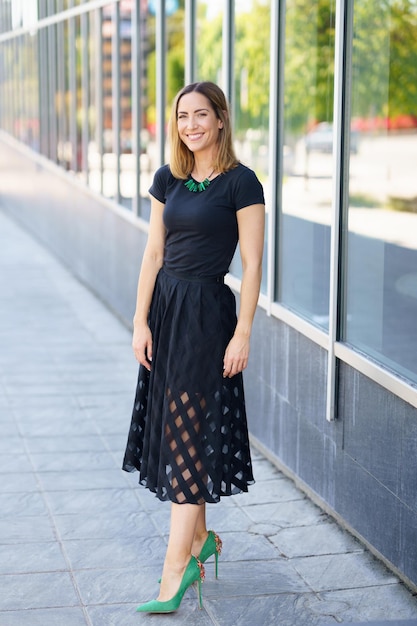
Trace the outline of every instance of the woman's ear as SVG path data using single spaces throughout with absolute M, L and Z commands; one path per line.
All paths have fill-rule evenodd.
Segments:
M 222 129 L 224 126 L 224 124 L 221 118 L 219 116 L 219 129 Z M 227 119 L 228 115 L 228 114 L 227 110 L 222 110 L 223 115 L 225 120 Z

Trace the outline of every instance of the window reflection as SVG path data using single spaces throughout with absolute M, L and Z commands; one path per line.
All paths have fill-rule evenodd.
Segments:
M 210 0 L 197 0 L 197 30 L 196 37 L 197 59 L 197 80 L 202 81 L 212 81 L 222 85 L 221 69 L 222 65 L 222 35 L 223 13 L 223 3 Z
M 141 73 L 140 82 L 140 93 L 142 117 L 140 121 L 141 128 L 140 141 L 140 193 L 142 198 L 148 198 L 148 190 L 150 186 L 153 173 L 158 165 L 158 159 L 156 145 L 156 17 L 152 7 L 148 5 L 148 10 L 142 10 L 140 16 L 139 48 Z M 150 214 L 149 203 L 142 202 L 142 217 L 148 219 Z
M 400 3 L 357 0 L 354 6 L 353 73 L 352 96 L 352 129 L 360 135 L 359 152 L 350 159 L 348 228 L 345 338 L 349 343 L 411 379 L 417 381 L 417 201 L 416 165 L 417 133 L 416 100 L 417 66 L 415 62 L 417 35 L 417 7 L 415 3 Z
M 236 154 L 240 160 L 254 170 L 264 187 L 265 196 L 269 188 L 268 172 L 269 156 L 269 103 L 270 65 L 269 61 L 270 45 L 270 1 L 261 3 L 257 0 L 248 0 L 243 3 L 236 3 L 235 26 L 235 45 L 234 49 L 235 69 L 234 94 L 232 108 Z M 265 227 L 265 240 L 261 291 L 265 293 L 267 286 L 267 250 L 268 218 Z M 241 263 L 238 250 L 231 266 L 231 270 L 236 276 L 241 276 Z M 268 212 L 270 204 L 266 196 L 266 207 Z M 258 37 L 262 32 L 264 36 Z
M 282 214 L 280 225 L 280 252 L 278 266 L 280 273 L 280 291 L 276 297 L 284 303 L 319 326 L 328 328 L 330 223 L 332 195 L 332 174 L 333 170 L 332 143 L 334 57 L 334 22 L 335 4 L 334 0 L 306 3 L 299 0 L 287 0 L 286 7 L 284 85 L 284 124 Z

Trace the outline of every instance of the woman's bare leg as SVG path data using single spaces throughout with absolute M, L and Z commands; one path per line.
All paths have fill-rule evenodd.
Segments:
M 171 503 L 171 516 L 169 540 L 163 568 L 160 592 L 158 599 L 160 601 L 168 601 L 176 594 L 179 588 L 183 574 L 191 558 L 193 542 L 197 526 L 201 513 L 202 505 L 184 504 Z
M 198 557 L 205 542 L 208 536 L 208 533 L 206 523 L 206 505 L 205 503 L 198 507 L 199 509 L 199 514 L 197 520 L 193 542 L 192 547 L 192 554 L 197 557 Z

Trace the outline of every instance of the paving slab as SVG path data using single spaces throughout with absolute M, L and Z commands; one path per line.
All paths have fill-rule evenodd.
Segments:
M 157 595 L 169 528 L 169 503 L 163 503 L 138 485 L 138 474 L 126 474 L 120 470 L 130 418 L 138 367 L 132 356 L 130 331 L 89 291 L 38 243 L 0 211 L 0 346 L 0 626 L 130 626 L 153 623 L 210 626 L 320 626 L 339 623 L 410 626 L 417 624 L 417 598 L 391 572 L 299 490 L 294 483 L 254 449 L 253 459 L 256 484 L 245 494 L 224 499 L 220 504 L 208 507 L 208 524 L 222 536 L 224 547 L 219 563 L 219 580 L 214 579 L 214 558 L 206 563 L 206 580 L 203 586 L 204 608 L 199 610 L 195 586 L 188 590 L 176 615 L 149 616 L 135 613 L 136 605 Z
M 359 622 L 351 623 L 350 626 L 364 626 L 365 624 L 368 626 L 417 626 L 417 620 L 394 620 L 390 621 L 364 622 Z M 326 624 L 321 625 L 326 626 Z

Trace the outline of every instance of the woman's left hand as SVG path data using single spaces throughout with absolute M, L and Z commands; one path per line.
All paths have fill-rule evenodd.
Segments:
M 249 337 L 236 333 L 235 333 L 229 343 L 225 352 L 223 368 L 223 377 L 229 377 L 230 378 L 241 372 L 247 367 L 249 352 Z

